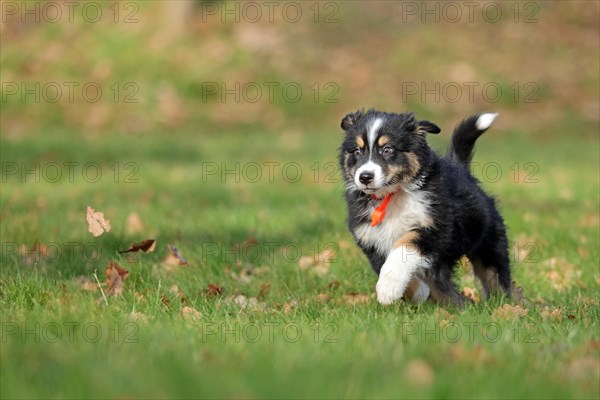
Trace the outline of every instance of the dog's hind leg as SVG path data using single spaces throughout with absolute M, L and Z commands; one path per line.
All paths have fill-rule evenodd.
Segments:
M 488 299 L 490 295 L 495 295 L 503 293 L 507 296 L 511 296 L 511 280 L 507 240 L 503 227 L 499 226 L 497 230 L 492 234 L 488 234 L 486 238 L 475 252 L 468 257 L 473 267 L 474 273 L 481 283 L 483 290 L 483 298 Z
M 445 305 L 452 305 L 458 307 L 463 307 L 465 304 L 465 297 L 459 293 L 452 279 L 452 267 L 444 265 L 440 268 L 433 268 L 425 273 L 424 280 L 430 289 L 430 296 L 439 303 Z

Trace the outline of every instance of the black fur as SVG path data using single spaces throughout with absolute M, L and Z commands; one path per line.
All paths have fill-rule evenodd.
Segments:
M 495 200 L 484 192 L 477 181 L 468 170 L 475 142 L 484 131 L 477 129 L 476 124 L 479 114 L 466 119 L 455 129 L 446 157 L 441 157 L 429 148 L 424 134 L 441 132 L 436 125 L 428 121 L 418 121 L 412 113 L 393 114 L 370 110 L 348 114 L 342 121 L 341 127 L 347 132 L 340 150 L 339 158 L 346 187 L 345 195 L 348 207 L 348 227 L 369 260 L 374 271 L 378 274 L 388 255 L 371 245 L 364 243 L 356 234 L 358 228 L 370 222 L 371 212 L 379 201 L 372 198 L 372 192 L 366 193 L 357 187 L 354 175 L 359 167 L 367 162 L 367 158 L 381 167 L 387 181 L 374 193 L 380 198 L 387 193 L 398 191 L 426 192 L 429 203 L 428 215 L 432 223 L 410 229 L 417 234 L 414 244 L 421 254 L 432 260 L 431 267 L 424 270 L 421 277 L 431 288 L 431 297 L 440 302 L 461 305 L 465 299 L 457 290 L 452 278 L 457 261 L 465 254 L 471 261 L 476 274 L 482 283 L 485 297 L 499 288 L 505 295 L 510 295 L 511 279 L 508 252 L 508 244 L 503 219 L 497 209 Z M 359 155 L 357 147 L 357 136 L 365 140 L 369 121 L 379 117 L 385 121 L 378 130 L 377 137 L 384 135 L 389 137 L 388 147 L 393 149 L 391 155 L 383 155 L 383 150 L 376 145 L 371 155 L 366 147 Z

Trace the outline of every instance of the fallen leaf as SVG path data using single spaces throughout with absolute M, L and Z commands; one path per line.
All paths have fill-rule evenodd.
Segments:
M 145 227 L 140 217 L 136 212 L 133 212 L 128 215 L 126 225 L 126 230 L 128 234 L 134 234 L 144 232 L 145 228 Z
M 283 306 L 283 310 L 285 314 L 288 314 L 292 312 L 293 310 L 293 309 L 297 308 L 299 304 L 296 300 L 291 300 L 293 301 L 286 302 Z
M 332 260 L 335 256 L 335 251 L 332 249 L 326 249 L 321 252 L 313 256 L 304 256 L 300 258 L 298 262 L 298 266 L 302 269 L 306 269 L 310 267 L 323 267 L 332 262 Z
M 174 266 L 179 266 L 183 265 L 184 266 L 189 267 L 189 263 L 181 256 L 177 248 L 169 244 L 168 243 L 169 253 L 162 261 L 162 263 L 167 265 Z
M 475 303 L 480 303 L 480 297 L 476 289 L 474 288 L 468 287 L 464 287 L 463 290 L 463 295 Z
M 206 291 L 206 295 L 207 297 L 220 296 L 223 294 L 224 290 L 222 287 L 216 284 L 209 284 Z
M 101 235 L 105 232 L 109 232 L 111 228 L 109 221 L 104 218 L 104 214 L 101 212 L 95 212 L 94 209 L 88 206 L 86 212 L 86 217 L 88 224 L 88 231 L 93 234 L 94 237 L 97 237 Z
M 503 306 L 495 309 L 492 314 L 492 318 L 511 319 L 523 317 L 528 314 L 528 310 L 519 305 L 513 306 L 509 304 L 504 304 Z
M 183 291 L 179 289 L 177 285 L 176 286 L 175 284 L 170 287 L 169 292 L 175 295 L 180 298 L 182 303 L 187 303 L 188 300 Z
M 230 298 L 233 302 L 235 304 L 241 308 L 246 308 L 250 309 L 254 311 L 259 311 L 264 310 L 265 306 L 264 302 L 259 302 L 257 298 L 253 297 L 249 298 L 242 294 L 237 295 Z
M 439 320 L 451 320 L 455 318 L 455 316 L 443 308 L 439 308 L 434 312 L 434 316 Z
M 153 239 L 148 239 L 141 242 L 130 245 L 128 249 L 120 251 L 118 252 L 120 253 L 124 253 L 137 252 L 141 250 L 147 253 L 153 252 L 156 246 L 156 241 Z
M 257 296 L 259 298 L 263 298 L 270 292 L 271 286 L 272 286 L 270 282 L 263 282 L 260 284 L 259 291 L 259 292 Z
M 430 364 L 424 360 L 420 359 L 414 359 L 409 362 L 405 368 L 404 375 L 407 381 L 418 386 L 430 386 L 434 381 L 435 376 L 434 371 Z
M 315 296 L 315 300 L 319 302 L 323 302 L 324 303 L 329 301 L 330 299 L 330 295 L 326 293 L 320 293 Z
M 122 294 L 123 286 L 123 282 L 125 278 L 129 275 L 129 272 L 123 268 L 115 261 L 110 261 L 109 266 L 106 271 L 106 277 L 107 275 L 106 283 L 108 288 L 105 293 L 108 296 L 118 296 Z
M 564 317 L 563 313 L 561 309 L 557 308 L 550 310 L 550 308 L 546 306 L 543 310 L 541 310 L 540 314 L 544 320 L 549 319 L 557 321 L 562 321 Z
M 341 302 L 343 304 L 348 304 L 352 305 L 370 302 L 371 298 L 369 295 L 360 293 L 352 292 L 353 293 L 344 294 L 344 295 Z
M 167 308 L 169 308 L 171 303 L 169 299 L 168 298 L 165 293 L 162 293 L 161 298 L 161 303 Z
M 493 358 L 488 351 L 484 350 L 486 349 L 480 345 L 466 346 L 462 344 L 457 343 L 452 346 L 450 350 L 451 357 L 453 361 L 464 363 L 472 365 L 479 365 L 486 364 L 492 361 Z
M 194 321 L 202 317 L 202 315 L 200 311 L 192 307 L 186 306 L 182 308 L 181 313 L 183 318 L 187 320 L 191 320 Z

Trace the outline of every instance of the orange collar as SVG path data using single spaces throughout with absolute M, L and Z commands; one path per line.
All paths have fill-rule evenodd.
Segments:
M 383 220 L 385 216 L 387 207 L 391 199 L 397 192 L 393 192 L 385 195 L 380 205 L 376 207 L 371 216 L 371 226 L 376 226 L 380 224 Z M 371 195 L 373 200 L 379 200 L 375 195 Z

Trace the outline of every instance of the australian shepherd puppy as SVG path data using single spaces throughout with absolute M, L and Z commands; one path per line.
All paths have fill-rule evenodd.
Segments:
M 453 283 L 453 273 L 458 261 L 464 254 L 473 266 L 474 273 L 481 282 L 484 298 L 498 292 L 510 296 L 511 280 L 506 232 L 503 220 L 492 197 L 486 194 L 469 170 L 474 144 L 478 137 L 490 127 L 497 114 L 485 113 L 464 119 L 456 128 L 446 154 L 443 158 L 430 149 L 426 141 L 426 133 L 439 133 L 441 129 L 432 122 L 417 120 L 412 113 L 397 114 L 370 110 L 351 113 L 344 117 L 341 124 L 345 134 L 339 157 L 346 187 L 345 196 L 348 207 L 348 223 L 350 231 L 379 276 L 376 288 L 377 300 L 382 304 L 390 304 L 404 296 L 419 304 L 429 297 L 442 304 L 463 305 L 465 300 Z

